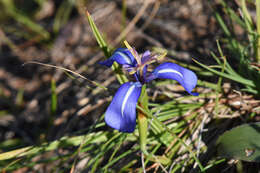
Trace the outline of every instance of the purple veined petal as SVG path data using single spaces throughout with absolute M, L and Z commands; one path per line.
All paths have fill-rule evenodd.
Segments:
M 121 65 L 129 65 L 134 66 L 136 65 L 136 61 L 132 54 L 131 53 L 127 48 L 119 48 L 115 50 L 112 56 L 108 59 L 102 62 L 100 62 L 101 65 L 105 65 L 106 66 L 111 67 L 114 61 L 115 61 Z
M 159 78 L 166 79 L 170 79 L 178 81 L 185 89 L 186 91 L 195 96 L 199 95 L 197 94 L 199 93 L 192 93 L 192 91 L 195 87 L 197 83 L 197 77 L 195 73 L 190 70 L 173 63 L 167 62 L 160 65 L 154 70 L 150 76 L 146 78 L 147 83 L 148 82 L 154 79 Z
M 148 65 L 144 65 L 142 69 L 141 70 L 143 71 L 139 71 L 137 72 L 138 78 L 138 80 L 142 82 L 143 83 L 147 82 L 146 81 L 146 77 L 147 73 Z
M 142 64 L 143 64 L 149 60 L 150 60 L 151 56 L 151 52 L 148 50 L 144 52 L 142 56 L 142 60 L 141 58 Z
M 129 82 L 122 84 L 118 90 L 117 91 L 105 114 L 105 122 L 111 127 L 120 131 L 121 132 L 126 132 L 130 133 L 134 131 L 135 130 L 136 122 L 136 105 L 141 92 L 142 85 L 138 82 Z

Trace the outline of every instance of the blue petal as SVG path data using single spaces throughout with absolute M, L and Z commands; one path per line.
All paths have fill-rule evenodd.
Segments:
M 195 96 L 199 95 L 197 94 L 199 93 L 192 93 L 192 91 L 196 85 L 197 83 L 197 77 L 195 73 L 185 68 L 173 63 L 167 62 L 168 63 L 164 63 L 158 66 L 146 80 L 149 81 L 155 79 L 155 78 L 170 79 L 178 81 L 185 89 L 186 91 Z
M 118 48 L 113 54 L 110 58 L 102 62 L 100 62 L 101 65 L 105 65 L 106 66 L 111 67 L 114 61 L 115 61 L 121 65 L 126 65 L 135 66 L 136 62 L 135 58 L 133 56 L 130 51 L 126 48 Z
M 136 122 L 136 105 L 141 92 L 141 84 L 138 82 L 132 83 L 134 82 L 127 82 L 120 86 L 107 110 L 105 114 L 105 122 L 111 127 L 120 131 L 121 132 L 126 132 L 130 133 L 134 131 L 135 130 Z

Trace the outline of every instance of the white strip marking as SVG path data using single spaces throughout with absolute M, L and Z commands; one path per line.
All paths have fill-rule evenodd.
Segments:
M 121 52 L 117 52 L 124 60 L 125 58 L 125 61 L 129 64 L 131 64 L 132 63 L 129 57 L 125 55 L 125 54 Z
M 134 90 L 135 86 L 136 85 L 132 85 L 128 90 L 126 94 L 122 104 L 121 111 L 122 117 L 124 117 L 124 110 L 127 103 L 128 99 Z
M 183 75 L 179 72 L 175 70 L 171 69 L 161 69 L 163 70 L 159 70 L 158 73 L 175 73 L 182 77 L 183 79 Z

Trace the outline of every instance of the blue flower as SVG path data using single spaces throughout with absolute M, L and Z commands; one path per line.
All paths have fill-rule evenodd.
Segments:
M 195 96 L 199 94 L 192 92 L 197 83 L 197 77 L 195 73 L 174 63 L 168 62 L 161 64 L 151 72 L 148 72 L 147 68 L 149 64 L 150 64 L 156 60 L 157 56 L 153 55 L 148 51 L 144 52 L 141 57 L 134 49 L 130 50 L 126 48 L 118 48 L 110 58 L 99 63 L 106 66 L 111 67 L 115 61 L 123 67 L 130 75 L 134 77 L 133 82 L 127 82 L 121 85 L 114 97 L 105 114 L 105 121 L 109 126 L 122 132 L 126 132 L 130 133 L 134 131 L 136 124 L 136 106 L 139 97 L 141 93 L 142 85 L 151 81 L 158 78 L 165 79 L 170 79 L 178 81 L 185 89 L 189 93 Z

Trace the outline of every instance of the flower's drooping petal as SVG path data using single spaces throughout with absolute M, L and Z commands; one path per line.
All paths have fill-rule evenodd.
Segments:
M 111 67 L 114 61 L 115 61 L 121 65 L 127 65 L 134 66 L 136 63 L 135 59 L 129 50 L 125 48 L 118 48 L 113 54 L 110 58 L 102 62 L 100 62 L 101 65 L 105 65 L 106 66 Z
M 175 80 L 179 82 L 185 89 L 188 92 L 193 95 L 198 95 L 198 93 L 192 93 L 192 91 L 196 85 L 197 83 L 197 77 L 195 73 L 185 68 L 173 63 L 167 62 L 168 63 L 164 63 L 158 66 L 146 80 L 148 82 L 156 78 L 169 79 Z
M 134 131 L 136 124 L 136 105 L 141 92 L 141 84 L 138 82 L 132 83 L 134 82 L 127 82 L 120 86 L 107 110 L 105 114 L 105 122 L 111 127 L 120 131 L 121 132 L 126 132 L 130 133 Z

